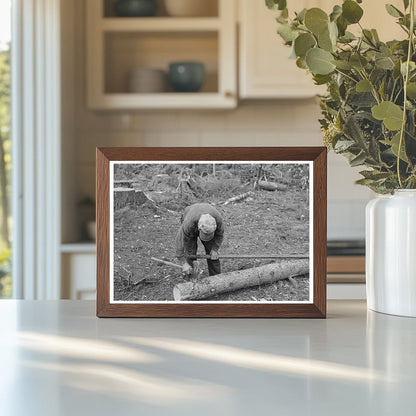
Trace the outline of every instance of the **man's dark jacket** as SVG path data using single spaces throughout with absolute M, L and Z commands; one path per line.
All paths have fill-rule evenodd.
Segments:
M 218 250 L 224 238 L 224 223 L 219 212 L 212 206 L 206 203 L 199 203 L 186 207 L 182 216 L 182 224 L 176 236 L 176 257 L 182 261 L 191 255 L 195 255 L 197 251 L 197 240 L 199 235 L 198 224 L 201 215 L 205 214 L 209 214 L 216 220 L 217 226 L 213 239 L 209 243 L 211 250 L 219 251 Z

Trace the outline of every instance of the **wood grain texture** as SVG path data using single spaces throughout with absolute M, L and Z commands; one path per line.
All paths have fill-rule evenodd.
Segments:
M 327 179 L 326 168 L 326 147 L 255 147 L 221 148 L 202 147 L 188 148 L 147 148 L 97 148 L 97 179 L 96 195 L 97 207 L 97 317 L 155 317 L 264 318 L 326 318 L 326 183 Z M 192 302 L 158 303 L 152 302 L 128 304 L 110 304 L 110 269 L 109 265 L 110 205 L 109 191 L 110 187 L 110 161 L 200 161 L 216 162 L 225 161 L 313 161 L 313 303 L 291 303 L 287 304 L 271 303 L 242 303 L 234 302 L 226 303 Z
M 365 274 L 365 256 L 328 256 L 327 263 L 328 261 L 327 269 L 327 273 L 358 274 Z

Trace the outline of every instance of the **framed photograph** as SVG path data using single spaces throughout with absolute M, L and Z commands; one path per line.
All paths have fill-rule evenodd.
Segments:
M 97 317 L 278 317 L 325 318 L 326 312 L 326 149 L 321 147 L 168 148 L 97 148 Z

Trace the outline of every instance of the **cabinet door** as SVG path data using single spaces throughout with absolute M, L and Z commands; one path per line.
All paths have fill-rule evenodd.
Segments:
M 295 61 L 289 58 L 292 50 L 284 45 L 281 39 L 277 34 L 277 24 L 275 20 L 278 12 L 268 10 L 263 1 L 239 0 L 240 35 L 239 62 L 239 86 L 241 98 L 302 98 L 324 93 L 326 89 L 314 85 L 310 74 L 296 66 Z M 404 33 L 386 11 L 384 3 L 379 0 L 366 0 L 360 6 L 364 9 L 364 15 L 361 22 L 364 27 L 377 29 L 381 39 L 385 41 L 396 38 L 401 39 Z M 329 13 L 335 4 L 342 4 L 342 0 L 299 0 L 288 4 L 290 12 L 299 11 L 304 8 L 319 7 Z M 404 8 L 402 0 L 393 0 L 388 2 L 395 5 L 400 9 Z M 358 25 L 352 25 L 348 29 L 357 34 L 361 31 Z
M 90 300 L 95 299 L 96 283 L 96 255 L 91 253 L 65 253 L 62 257 L 62 299 L 83 300 Z
M 323 90 L 314 85 L 310 74 L 296 66 L 295 61 L 289 58 L 292 49 L 284 45 L 277 32 L 277 24 L 275 18 L 278 12 L 268 10 L 264 1 L 239 0 L 240 28 L 240 45 L 239 52 L 240 76 L 239 85 L 241 98 L 301 98 L 314 96 Z M 295 5 L 297 11 L 307 7 L 321 7 L 330 10 L 331 6 L 325 7 L 329 0 L 322 1 L 316 0 L 298 0 Z
M 395 23 L 396 19 L 388 14 L 384 5 L 387 3 L 395 5 L 398 9 L 403 10 L 403 0 L 390 0 L 385 2 L 378 0 L 365 0 L 360 6 L 364 9 L 364 14 L 360 22 L 363 27 L 371 29 L 375 28 L 377 31 L 381 40 L 385 42 L 394 39 L 404 39 L 406 36 L 405 32 Z M 359 28 L 356 24 L 355 27 L 350 25 L 349 29 L 354 33 L 359 33 Z

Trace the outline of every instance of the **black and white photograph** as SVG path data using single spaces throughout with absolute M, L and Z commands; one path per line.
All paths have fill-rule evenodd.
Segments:
M 110 303 L 183 302 L 311 303 L 313 299 L 312 234 L 312 163 L 291 161 L 255 162 L 149 162 L 110 162 Z

